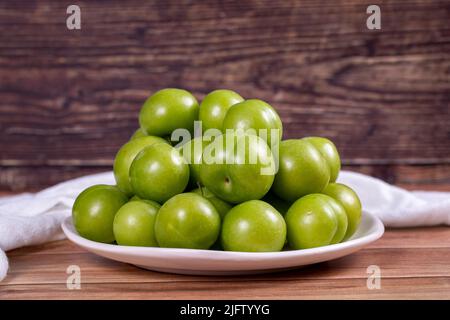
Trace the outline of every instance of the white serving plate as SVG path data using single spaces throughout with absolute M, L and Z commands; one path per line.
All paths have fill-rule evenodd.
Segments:
M 150 247 L 143 247 L 123 246 L 100 243 L 88 240 L 78 235 L 72 223 L 72 218 L 68 217 L 62 224 L 62 228 L 68 239 L 86 250 L 107 258 L 135 265 L 142 268 L 156 271 L 181 274 L 202 275 L 229 275 L 265 273 L 289 269 L 339 258 L 350 254 L 379 239 L 384 234 L 384 227 L 381 221 L 375 216 L 367 212 L 363 212 L 361 224 L 353 237 L 342 243 L 309 249 L 262 253 L 232 252 L 209 250 L 183 249 Z

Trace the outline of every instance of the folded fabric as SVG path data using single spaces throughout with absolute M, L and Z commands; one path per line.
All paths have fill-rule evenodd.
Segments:
M 112 172 L 106 172 L 70 180 L 59 184 L 34 194 L 27 193 L 15 196 L 0 198 L 0 281 L 2 281 L 6 275 L 8 268 L 8 261 L 4 251 L 6 251 L 25 246 L 41 244 L 46 242 L 65 238 L 60 226 L 63 220 L 71 214 L 71 208 L 75 199 L 80 192 L 91 185 L 100 184 L 116 184 Z
M 363 209 L 372 213 L 379 217 L 386 227 L 408 227 L 423 226 L 450 225 L 450 192 L 422 191 L 409 191 L 389 184 L 379 179 L 358 173 L 342 171 L 337 181 L 353 188 L 360 198 L 362 203 Z
M 70 180 L 34 194 L 23 194 L 15 196 L 0 198 L 0 281 L 6 276 L 8 265 L 7 257 L 3 252 L 24 246 L 33 245 L 64 238 L 60 226 L 62 221 L 71 214 L 71 208 L 75 199 L 80 192 L 91 185 L 100 184 L 115 184 L 112 172 L 107 172 Z M 431 192 L 421 191 L 411 192 L 388 184 L 376 178 L 357 173 L 342 171 L 337 181 L 346 184 L 355 190 L 361 199 L 364 210 L 372 212 L 380 218 L 387 227 L 410 227 L 415 226 L 450 225 L 450 193 L 444 192 Z

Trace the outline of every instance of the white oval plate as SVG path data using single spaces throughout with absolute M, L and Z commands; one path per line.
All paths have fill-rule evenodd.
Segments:
M 69 240 L 89 251 L 104 257 L 123 262 L 133 264 L 139 267 L 156 271 L 172 273 L 198 275 L 229 275 L 263 273 L 285 270 L 338 258 L 348 255 L 379 239 L 384 234 L 384 226 L 378 218 L 367 212 L 363 212 L 362 221 L 355 235 L 350 239 L 342 243 L 309 249 L 261 253 L 233 252 L 209 250 L 184 249 L 168 248 L 122 246 L 91 241 L 79 236 L 72 223 L 72 218 L 68 217 L 62 224 L 62 229 Z

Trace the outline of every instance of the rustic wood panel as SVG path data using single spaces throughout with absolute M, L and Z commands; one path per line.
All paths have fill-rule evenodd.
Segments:
M 44 284 L 34 285 L 11 285 L 0 289 L 0 298 L 5 299 L 56 299 L 60 300 L 73 299 L 81 300 L 106 299 L 172 300 L 176 299 L 189 300 L 209 300 L 213 297 L 217 299 L 234 300 L 248 300 L 305 299 L 311 300 L 324 299 L 381 299 L 385 300 L 392 299 L 411 299 L 448 300 L 450 296 L 449 289 L 450 281 L 448 277 L 410 279 L 406 278 L 396 279 L 385 279 L 382 290 L 366 290 L 366 279 L 344 279 L 306 280 L 300 279 L 294 282 L 266 281 L 244 282 L 240 281 L 234 282 L 209 282 L 149 283 L 105 283 L 85 284 L 81 290 L 67 290 L 65 285 Z
M 146 96 L 163 87 L 182 87 L 190 90 L 200 99 L 210 90 L 220 87 L 235 89 L 244 96 L 264 98 L 280 112 L 285 125 L 285 137 L 299 137 L 307 135 L 324 135 L 335 141 L 346 163 L 360 166 L 383 165 L 386 169 L 369 169 L 378 172 L 389 172 L 398 165 L 411 165 L 422 175 L 421 166 L 435 165 L 448 171 L 450 156 L 450 4 L 446 1 L 379 1 L 382 11 L 382 31 L 368 31 L 365 26 L 367 3 L 353 0 L 337 1 L 177 1 L 79 1 L 82 13 L 82 31 L 68 31 L 65 26 L 67 4 L 56 0 L 0 2 L 0 184 L 0 188 L 18 190 L 41 187 L 82 173 L 106 170 L 120 145 L 126 141 L 137 125 L 137 114 Z M 410 169 L 392 172 L 388 179 L 399 183 L 409 179 Z
M 74 165 L 68 166 L 6 166 L 0 169 L 0 190 L 17 192 L 26 191 L 37 191 L 44 188 L 66 180 L 90 174 L 112 170 L 112 159 L 105 160 L 105 166 L 78 166 Z M 439 165 L 345 165 L 344 169 L 355 171 L 374 176 L 383 179 L 388 182 L 413 190 L 446 190 L 450 191 L 449 187 L 450 183 L 450 164 L 442 164 Z
M 9 252 L 11 268 L 8 276 L 0 285 L 0 299 L 28 298 L 87 299 L 121 298 L 130 299 L 207 299 L 211 297 L 230 299 L 292 299 L 341 298 L 348 299 L 373 298 L 392 299 L 397 298 L 420 299 L 450 299 L 450 254 L 448 256 L 450 229 L 443 227 L 388 230 L 383 238 L 365 249 L 349 256 L 332 261 L 285 272 L 265 275 L 215 277 L 174 275 L 148 271 L 93 255 L 77 247 L 66 240 L 33 247 L 19 249 Z M 81 268 L 82 290 L 67 290 L 65 286 L 67 274 L 64 272 L 69 264 L 78 264 Z M 381 290 L 368 290 L 366 286 L 367 275 L 366 268 L 373 264 L 379 265 L 382 273 Z
M 292 280 L 304 279 L 309 280 L 328 278 L 338 279 L 367 278 L 366 269 L 372 263 L 383 267 L 383 278 L 434 277 L 450 277 L 450 270 L 446 266 L 450 258 L 446 254 L 450 247 L 443 248 L 417 248 L 406 248 L 398 249 L 388 248 L 392 256 L 388 257 L 385 253 L 386 248 L 366 250 L 350 258 L 340 259 L 332 263 L 324 263 L 318 267 L 309 267 L 294 271 L 290 271 L 271 275 L 264 275 L 240 277 L 207 277 L 183 276 L 168 274 L 160 274 L 156 272 L 147 272 L 134 267 L 115 262 L 84 252 L 73 253 L 67 250 L 58 254 L 24 255 L 12 255 L 15 267 L 10 272 L 10 280 L 2 282 L 0 286 L 26 284 L 65 283 L 67 267 L 72 264 L 78 264 L 85 272 L 82 283 L 98 283 L 101 277 L 103 282 L 126 283 L 160 282 L 162 279 L 166 282 L 195 281 L 236 281 L 240 279 L 244 281 L 277 280 L 277 279 Z M 403 261 L 409 259 L 410 266 L 405 271 Z M 62 267 L 59 271 L 54 268 L 55 263 Z M 89 265 L 95 262 L 96 269 Z M 425 255 L 428 260 L 422 260 Z M 43 259 L 38 264 L 39 259 Z

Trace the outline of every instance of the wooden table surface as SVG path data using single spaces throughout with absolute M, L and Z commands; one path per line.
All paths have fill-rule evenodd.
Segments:
M 343 258 L 290 271 L 264 275 L 218 277 L 174 275 L 143 270 L 136 267 L 97 256 L 86 251 L 65 240 L 37 246 L 15 250 L 8 253 L 10 260 L 10 272 L 6 279 L 0 283 L 0 299 L 212 299 L 405 299 L 450 299 L 450 228 L 445 227 L 423 228 L 387 230 L 382 238 L 365 249 Z M 66 270 L 69 265 L 78 265 L 81 270 L 81 290 L 69 290 L 66 286 L 67 275 Z M 367 286 L 367 268 L 371 265 L 378 265 L 381 270 L 381 288 L 369 290 Z

